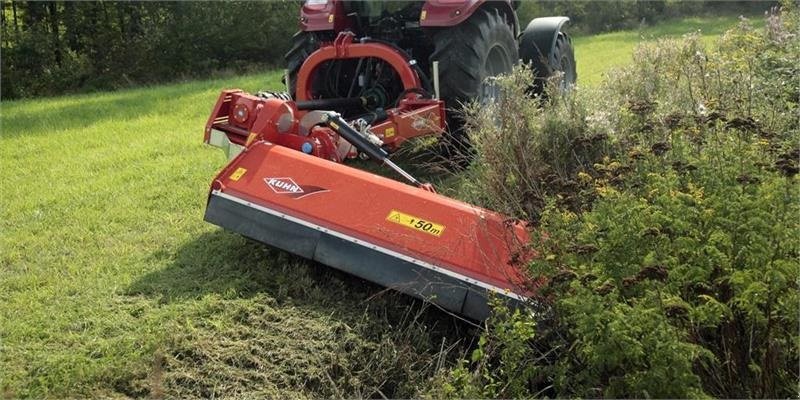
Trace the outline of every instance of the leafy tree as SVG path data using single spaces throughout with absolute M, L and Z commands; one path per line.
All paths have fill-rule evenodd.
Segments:
M 72 91 L 106 89 L 139 84 L 161 82 L 186 77 L 197 77 L 221 70 L 239 71 L 250 68 L 281 66 L 291 35 L 297 29 L 298 1 L 268 2 L 48 2 L 12 0 L 3 2 L 2 81 L 2 98 L 59 94 Z

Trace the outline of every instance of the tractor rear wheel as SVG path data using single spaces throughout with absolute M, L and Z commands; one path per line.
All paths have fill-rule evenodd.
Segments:
M 521 58 L 524 63 L 530 63 L 534 71 L 535 76 L 534 83 L 531 89 L 533 95 L 542 95 L 548 80 L 553 76 L 559 73 L 563 74 L 560 79 L 558 88 L 561 92 L 570 90 L 577 80 L 576 63 L 571 40 L 567 34 L 563 32 L 559 32 L 553 50 L 552 65 L 547 56 L 542 56 L 535 46 L 533 37 L 534 33 L 526 31 L 522 35 L 520 39 L 520 54 Z
M 564 74 L 561 80 L 560 86 L 562 90 L 568 90 L 576 83 L 577 77 L 575 56 L 571 41 L 564 32 L 559 32 L 555 48 L 555 58 L 558 64 L 556 66 L 557 70 Z
M 292 38 L 292 46 L 284 57 L 286 62 L 289 82 L 284 82 L 288 87 L 289 93 L 293 99 L 295 98 L 297 74 L 299 70 L 306 58 L 321 46 L 314 33 L 309 32 L 299 31 Z
M 518 59 L 518 49 L 511 23 L 497 9 L 479 9 L 466 21 L 456 26 L 439 30 L 434 36 L 435 49 L 429 59 L 439 62 L 439 77 L 441 97 L 448 109 L 449 141 L 447 148 L 452 151 L 453 144 L 459 150 L 469 149 L 469 145 L 463 129 L 464 122 L 460 112 L 462 105 L 474 100 L 480 103 L 490 101 L 495 95 L 491 85 L 485 84 L 487 78 L 510 72 Z

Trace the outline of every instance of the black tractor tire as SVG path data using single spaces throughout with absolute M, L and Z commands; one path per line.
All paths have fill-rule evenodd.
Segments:
M 520 57 L 524 63 L 530 63 L 534 71 L 534 83 L 531 88 L 532 95 L 542 95 L 549 79 L 557 74 L 564 73 L 559 83 L 559 89 L 563 91 L 568 91 L 574 86 L 577 80 L 576 64 L 572 42 L 568 35 L 563 32 L 558 32 L 553 52 L 553 58 L 556 63 L 551 63 L 546 55 L 542 56 L 533 44 L 533 41 L 527 38 L 528 33 L 524 32 L 520 39 Z
M 310 32 L 298 31 L 292 38 L 292 46 L 284 57 L 288 74 L 284 79 L 288 77 L 289 81 L 283 83 L 287 85 L 290 95 L 294 100 L 296 93 L 297 75 L 300 68 L 308 56 L 319 48 L 320 44 L 317 37 L 314 33 Z
M 472 101 L 485 102 L 487 97 L 485 82 L 487 78 L 510 72 L 518 60 L 518 49 L 512 24 L 498 9 L 478 9 L 469 19 L 456 26 L 442 29 L 434 34 L 435 49 L 430 58 L 431 62 L 439 61 L 439 75 L 440 97 L 445 102 L 449 132 L 445 137 L 449 154 L 458 149 L 463 156 L 464 151 L 469 149 L 468 139 L 463 130 L 462 105 Z
M 518 50 L 512 25 L 498 9 L 479 9 L 466 21 L 456 26 L 442 29 L 434 35 L 435 50 L 429 59 L 439 62 L 440 94 L 447 107 L 456 109 L 460 108 L 460 104 L 475 100 L 481 101 L 481 89 L 486 78 L 510 72 L 518 60 Z

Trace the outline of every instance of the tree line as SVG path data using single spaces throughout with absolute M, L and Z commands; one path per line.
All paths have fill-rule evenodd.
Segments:
M 661 21 L 683 16 L 731 14 L 743 14 L 750 15 L 762 13 L 778 3 L 776 1 L 708 0 L 685 1 L 679 0 L 615 0 L 603 1 L 581 0 L 560 1 L 544 0 L 522 0 L 518 10 L 520 22 L 526 23 L 533 18 L 549 15 L 564 15 L 570 17 L 570 33 L 591 34 L 616 30 L 636 28 L 642 25 L 651 25 Z
M 247 2 L 116 2 L 100 1 L 82 2 L 62 1 L 50 2 L 7 0 L 2 3 L 2 99 L 59 94 L 67 92 L 99 90 L 203 76 L 219 70 L 240 70 L 250 67 L 281 65 L 292 33 L 297 29 L 299 1 Z
M 207 76 L 220 71 L 236 71 L 283 66 L 283 55 L 289 47 L 291 36 L 298 27 L 300 0 L 215 2 L 109 1 L 38 1 L 2 0 L 2 33 L 0 97 L 4 99 L 53 95 L 81 91 L 103 90 Z M 669 0 L 642 1 L 634 0 L 556 2 L 536 0 L 522 2 L 519 11 L 521 21 L 544 15 L 569 15 L 572 19 L 572 28 L 584 33 L 591 33 L 634 26 L 642 22 L 651 23 L 659 19 L 708 11 L 753 8 L 752 2 L 685 2 Z M 765 8 L 763 3 L 756 2 L 760 10 Z

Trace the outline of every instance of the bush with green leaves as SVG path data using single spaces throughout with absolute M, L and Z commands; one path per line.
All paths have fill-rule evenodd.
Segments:
M 467 397 L 787 397 L 798 395 L 800 244 L 800 122 L 800 22 L 792 3 L 770 14 L 764 31 L 753 30 L 746 20 L 725 34 L 714 49 L 706 50 L 694 36 L 642 46 L 636 51 L 634 64 L 610 76 L 607 84 L 595 91 L 578 90 L 565 94 L 551 92 L 547 99 L 527 99 L 519 85 L 527 79 L 523 70 L 505 79 L 505 96 L 494 106 L 472 115 L 473 135 L 478 160 L 471 171 L 471 183 L 461 188 L 465 196 L 537 224 L 531 245 L 541 253 L 530 264 L 531 277 L 546 277 L 546 282 L 532 299 L 538 306 L 514 312 L 501 311 L 489 324 L 471 358 L 437 379 L 436 395 Z

